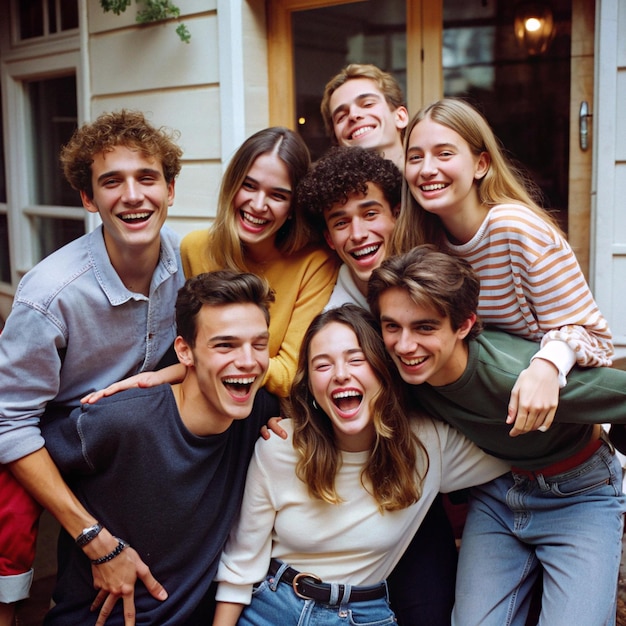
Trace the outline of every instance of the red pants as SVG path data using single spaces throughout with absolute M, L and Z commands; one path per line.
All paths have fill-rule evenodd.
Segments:
M 38 526 L 42 508 L 29 494 L 13 476 L 8 467 L 0 464 L 0 576 L 10 576 L 27 572 L 31 569 L 34 561 Z

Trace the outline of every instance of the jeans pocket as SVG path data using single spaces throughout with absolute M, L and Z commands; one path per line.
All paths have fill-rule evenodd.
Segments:
M 621 476 L 619 479 L 613 468 L 613 455 L 607 452 L 606 456 L 603 451 L 593 456 L 590 460 L 568 473 L 561 476 L 558 481 L 551 483 L 552 492 L 557 496 L 568 497 L 594 492 L 606 491 L 605 495 L 613 495 L 617 496 L 621 494 Z
M 270 590 L 269 583 L 267 579 L 266 579 L 258 583 L 253 586 L 252 595 L 254 597 L 258 596 L 267 590 Z
M 374 603 L 366 602 L 367 606 L 359 606 L 353 603 L 348 613 L 349 624 L 352 626 L 385 626 L 398 623 L 395 615 L 385 600 L 381 600 Z

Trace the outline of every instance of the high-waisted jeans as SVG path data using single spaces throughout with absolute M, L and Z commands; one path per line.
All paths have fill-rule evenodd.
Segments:
M 341 598 L 337 598 L 337 603 L 331 605 L 303 599 L 296 595 L 291 585 L 280 582 L 281 569 L 276 576 L 269 576 L 253 590 L 252 603 L 245 608 L 238 622 L 239 626 L 362 626 L 385 626 L 395 624 L 396 620 L 387 597 L 359 602 L 343 602 Z

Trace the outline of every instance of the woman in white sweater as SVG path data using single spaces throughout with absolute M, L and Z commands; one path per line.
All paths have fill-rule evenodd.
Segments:
M 248 624 L 258 626 L 282 624 L 336 623 L 341 624 L 394 624 L 395 618 L 388 600 L 385 580 L 404 551 L 437 493 L 456 490 L 493 479 L 509 469 L 505 464 L 484 454 L 454 429 L 423 416 L 406 417 L 394 371 L 372 317 L 360 307 L 347 305 L 316 316 L 305 336 L 290 399 L 290 419 L 280 423 L 290 436 L 258 441 L 250 466 L 240 517 L 226 545 L 218 573 L 218 606 L 213 626 Z

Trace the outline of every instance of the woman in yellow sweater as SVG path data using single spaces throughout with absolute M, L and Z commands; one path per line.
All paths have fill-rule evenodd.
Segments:
M 286 396 L 295 372 L 300 344 L 308 325 L 327 303 L 335 283 L 338 269 L 336 261 L 326 247 L 315 245 L 315 237 L 298 211 L 294 210 L 292 201 L 297 183 L 308 171 L 310 164 L 309 152 L 303 140 L 293 131 L 279 126 L 258 131 L 247 139 L 234 155 L 224 175 L 220 191 L 216 220 L 210 229 L 190 233 L 181 242 L 181 255 L 186 277 L 222 268 L 252 272 L 265 278 L 275 293 L 275 301 L 270 308 L 270 365 L 265 384 L 267 390 L 281 397 Z

